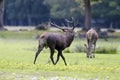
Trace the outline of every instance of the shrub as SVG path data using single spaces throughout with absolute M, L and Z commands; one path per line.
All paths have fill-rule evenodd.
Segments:
M 64 53 L 71 53 L 70 49 L 68 48 L 67 47 L 64 51 Z
M 40 30 L 48 30 L 50 26 L 48 22 L 44 23 L 43 23 L 36 26 L 35 29 Z
M 47 30 L 47 27 L 44 25 L 43 24 L 39 24 L 38 27 L 37 25 L 35 29 L 40 30 Z
M 115 47 L 110 47 L 104 46 L 106 47 L 99 47 L 95 49 L 95 53 L 106 54 L 116 54 L 117 52 L 117 48 Z M 80 45 L 76 45 L 74 50 L 76 51 L 74 52 L 85 52 L 86 50 L 86 48 L 85 47 Z
M 117 52 L 117 48 L 115 47 L 100 47 L 96 49 L 96 53 L 107 54 L 116 54 Z
M 75 52 L 85 52 L 85 47 L 84 47 L 80 45 L 76 45 L 75 48 Z

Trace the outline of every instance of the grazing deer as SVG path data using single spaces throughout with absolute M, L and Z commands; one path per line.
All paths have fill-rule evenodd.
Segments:
M 74 31 L 75 25 L 74 20 L 73 22 L 73 28 L 69 29 L 70 28 L 62 28 L 59 26 L 51 22 L 49 23 L 52 25 L 56 27 L 57 28 L 61 29 L 63 32 L 63 33 L 48 32 L 42 34 L 39 38 L 39 42 L 38 51 L 37 51 L 35 56 L 34 63 L 35 64 L 37 57 L 39 54 L 43 49 L 45 46 L 46 48 L 49 47 L 50 49 L 50 58 L 53 64 L 56 65 L 59 60 L 60 57 L 60 55 L 63 60 L 66 66 L 67 64 L 63 55 L 62 52 L 65 48 L 69 47 L 74 39 L 75 32 Z M 55 63 L 53 57 L 54 53 L 55 48 L 56 49 L 58 51 L 57 58 L 57 59 Z M 73 18 L 71 19 L 73 20 Z
M 95 58 L 95 53 L 94 52 L 95 52 L 96 42 L 98 38 L 98 33 L 93 29 L 89 29 L 91 30 L 88 30 L 87 34 L 86 32 L 87 44 L 85 44 L 87 56 L 87 58 L 93 58 L 91 57 Z M 94 53 L 93 55 L 92 53 L 92 49 L 94 45 L 94 51 L 93 53 Z

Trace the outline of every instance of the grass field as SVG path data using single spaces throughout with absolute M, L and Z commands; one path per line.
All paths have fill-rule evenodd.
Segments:
M 44 49 L 39 56 L 35 65 L 33 63 L 34 58 L 37 48 L 38 40 L 33 38 L 35 35 L 40 33 L 42 32 L 37 31 L 25 32 L 27 31 L 17 32 L 12 32 L 6 31 L 4 32 L 0 32 L 0 80 L 120 80 L 120 38 L 114 39 L 108 39 L 110 40 L 106 42 L 106 41 L 100 39 L 97 43 L 97 48 L 102 47 L 112 47 L 116 48 L 116 54 L 113 53 L 109 54 L 96 54 L 96 58 L 92 59 L 87 59 L 85 53 L 83 52 L 75 52 L 74 50 L 76 45 L 80 45 L 84 47 L 84 43 L 87 41 L 84 39 L 75 39 L 70 48 L 68 48 L 70 51 L 70 53 L 66 53 L 66 51 L 64 51 L 64 55 L 66 59 L 68 66 L 65 66 L 63 61 L 61 58 L 57 65 L 54 66 L 49 60 L 51 60 L 49 58 L 50 52 L 49 54 L 49 49 Z M 56 54 L 55 52 L 54 58 L 56 59 Z

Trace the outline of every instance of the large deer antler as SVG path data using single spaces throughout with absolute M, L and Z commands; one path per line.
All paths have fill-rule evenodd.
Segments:
M 56 24 L 52 22 L 50 21 L 52 20 L 49 20 L 50 24 L 59 29 L 63 30 L 61 27 Z
M 78 23 L 78 19 L 77 21 L 77 23 L 73 17 L 71 18 L 72 20 L 71 21 L 67 19 L 64 20 L 67 22 L 67 26 L 69 27 L 69 23 L 72 23 L 73 25 L 72 24 L 73 28 L 71 29 L 75 30 L 74 29 Z
M 73 28 L 72 29 L 74 30 L 76 26 L 79 22 L 78 20 L 74 21 L 76 20 L 72 17 L 73 24 Z
M 72 23 L 74 22 L 67 19 L 64 20 L 67 22 L 67 27 L 70 27 L 70 24 L 68 23 Z
M 71 27 L 69 25 L 70 22 L 71 24 L 72 22 L 73 26 L 72 30 L 74 30 L 74 29 L 78 23 L 78 19 L 77 21 L 77 23 L 73 17 L 71 18 L 72 20 L 65 19 L 65 20 L 67 23 L 67 27 Z M 56 24 L 52 22 L 50 21 L 52 20 L 49 20 L 50 24 L 59 29 L 63 30 L 63 28 L 62 28 Z

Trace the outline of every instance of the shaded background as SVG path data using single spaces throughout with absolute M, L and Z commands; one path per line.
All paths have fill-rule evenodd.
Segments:
M 63 23 L 65 18 L 70 18 L 72 16 L 80 20 L 79 27 L 84 26 L 84 19 L 85 15 L 84 4 L 84 0 L 4 0 L 4 25 L 14 26 L 23 25 L 21 26 L 26 26 L 30 25 L 32 26 L 40 24 L 43 22 L 47 22 L 50 18 L 51 19 L 55 20 L 58 24 Z M 120 28 L 120 12 L 120 0 L 91 0 L 91 10 L 92 8 L 91 14 L 92 12 L 92 17 L 91 22 L 92 26 L 96 27 L 103 27 L 108 28 L 112 25 L 115 28 Z

